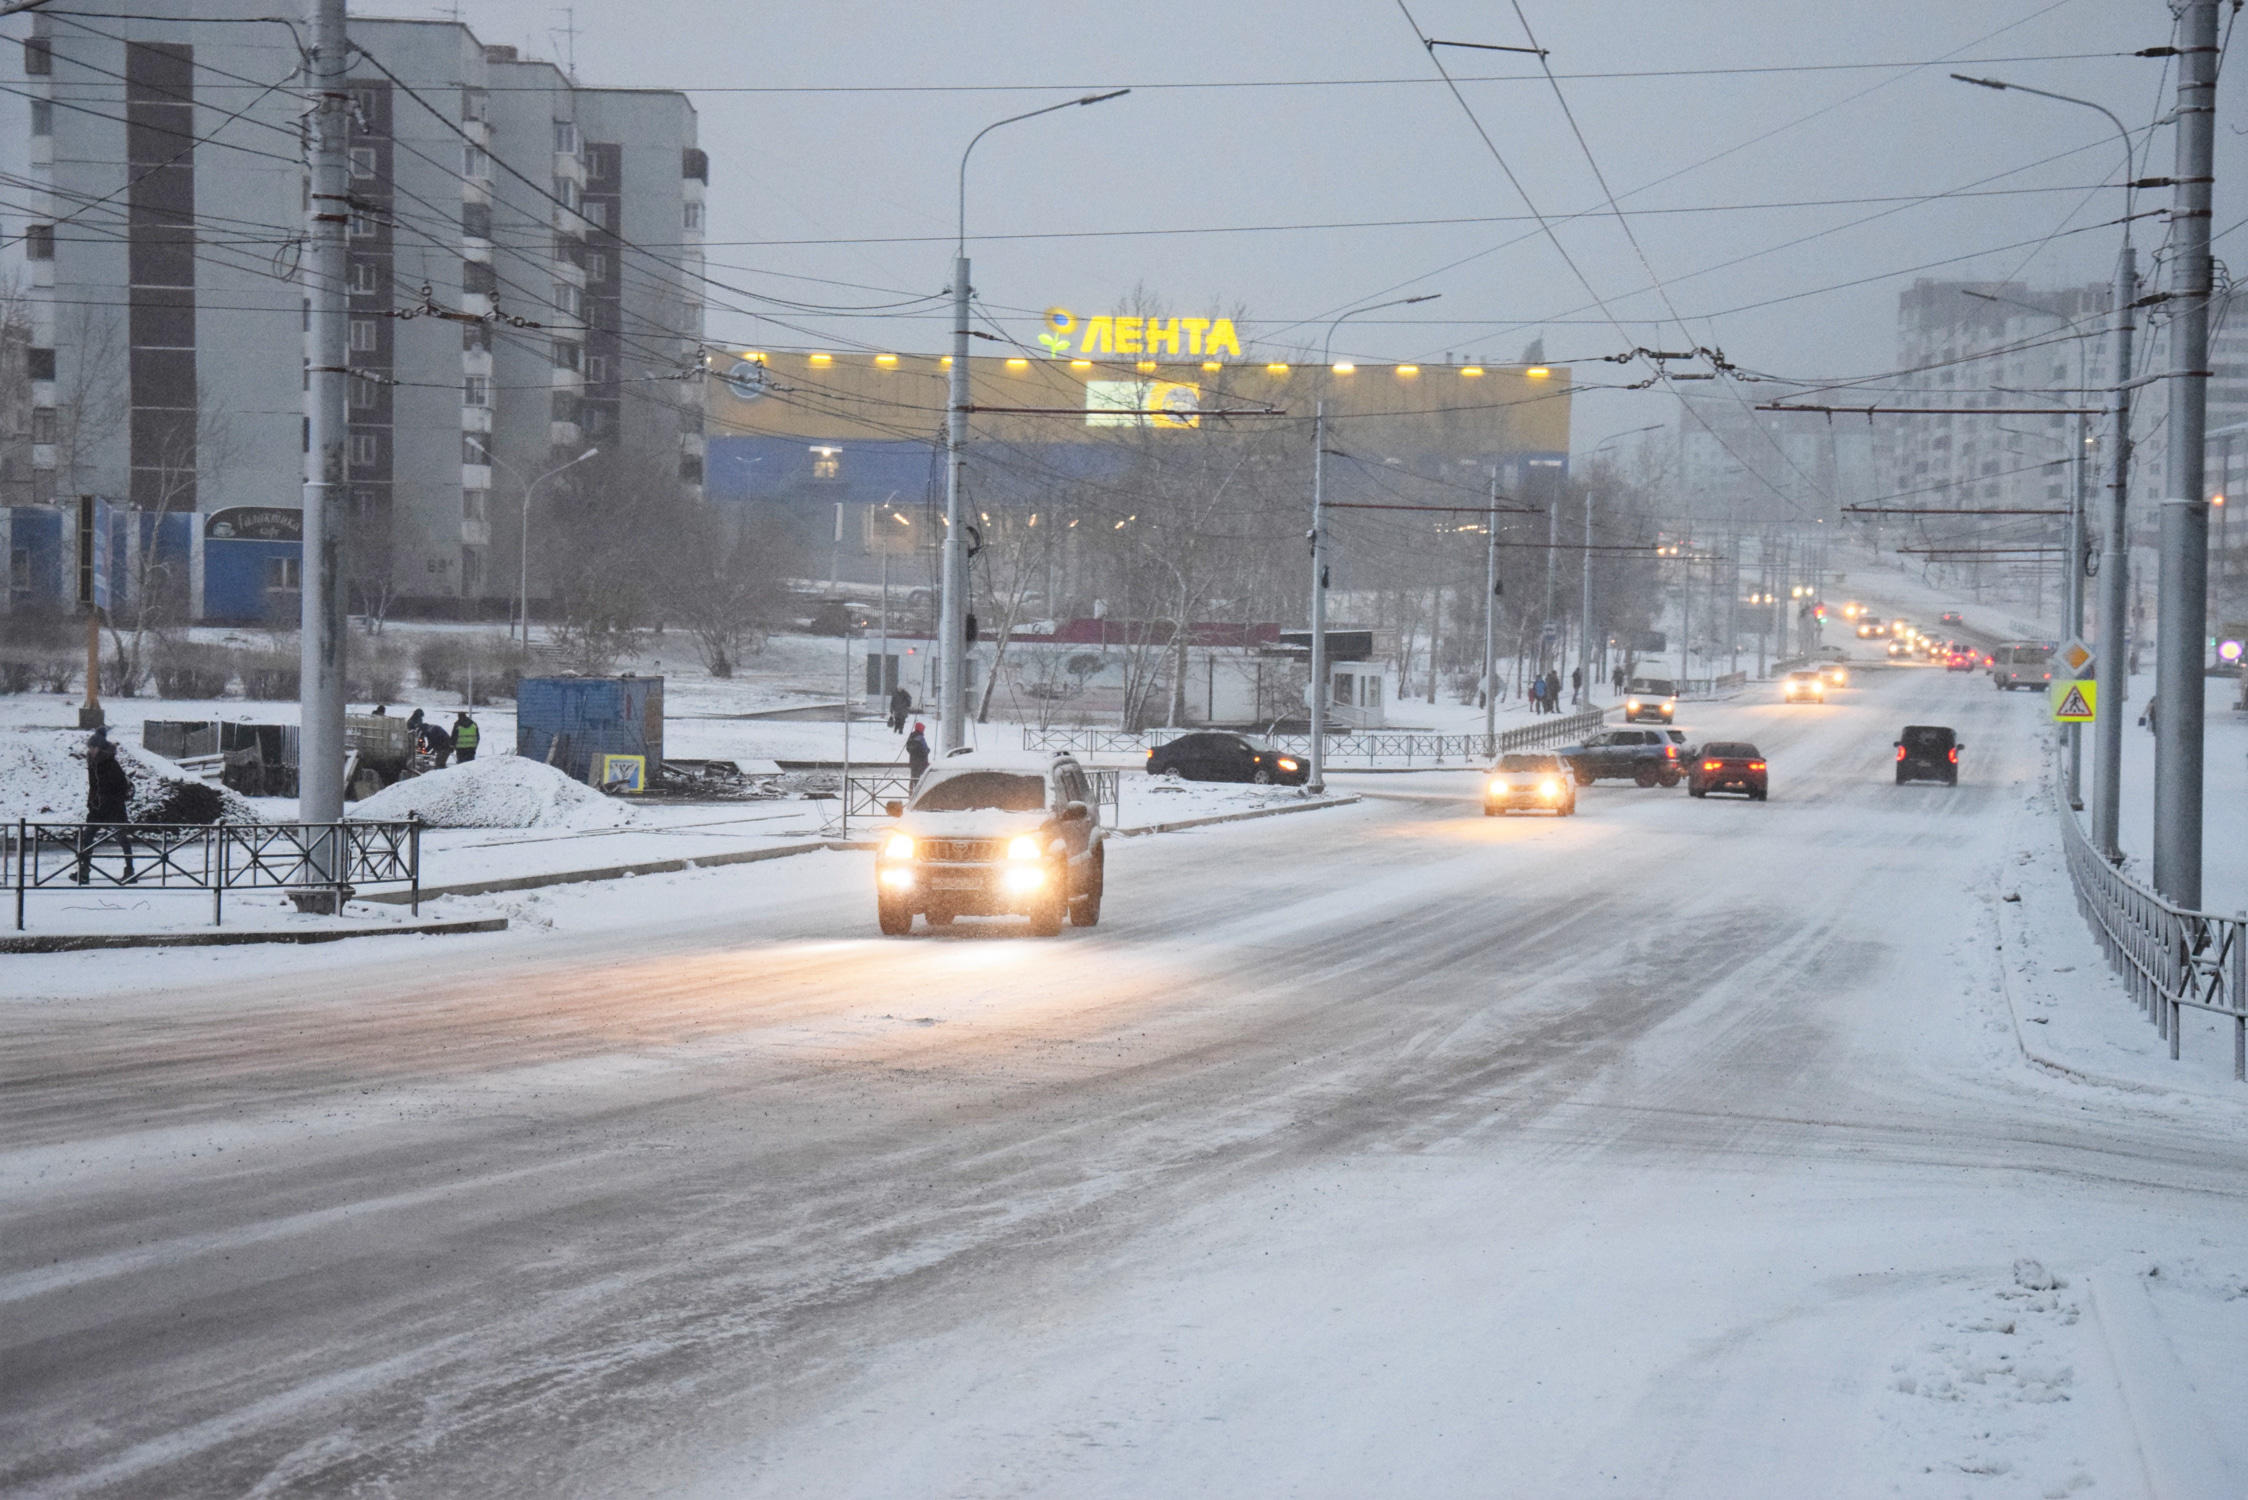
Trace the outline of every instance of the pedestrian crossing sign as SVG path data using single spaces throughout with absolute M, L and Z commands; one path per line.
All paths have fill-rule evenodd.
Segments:
M 2096 683 L 2088 680 L 2055 682 L 2049 691 L 2052 718 L 2055 723 L 2070 723 L 2091 722 L 2095 717 Z

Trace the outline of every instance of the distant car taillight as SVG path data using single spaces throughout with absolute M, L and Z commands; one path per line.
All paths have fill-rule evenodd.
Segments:
M 1705 772 L 1714 772 L 1721 769 L 1721 762 L 1714 760 L 1705 760 L 1702 764 L 1701 769 Z
M 1666 758 L 1674 760 L 1677 758 L 1678 750 L 1675 744 L 1665 745 Z
M 1748 770 L 1761 772 L 1767 770 L 1767 763 L 1763 761 L 1749 761 Z
M 1950 763 L 1956 765 L 1958 762 L 1959 752 L 1957 747 L 1953 747 L 1948 752 L 1948 758 Z
M 1906 751 L 1903 745 L 1899 744 L 1896 748 L 1896 760 L 1902 762 L 1906 757 Z

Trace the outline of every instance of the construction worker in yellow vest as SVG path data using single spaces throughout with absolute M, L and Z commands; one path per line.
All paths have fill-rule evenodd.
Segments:
M 480 736 L 479 726 L 465 709 L 457 713 L 452 732 L 453 746 L 457 762 L 465 764 L 475 759 Z

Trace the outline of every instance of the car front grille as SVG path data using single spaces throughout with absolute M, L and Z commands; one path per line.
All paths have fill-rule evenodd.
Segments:
M 1005 852 L 1005 842 L 1000 840 L 972 839 L 939 839 L 922 841 L 921 846 L 926 860 L 943 863 L 981 863 L 1001 859 Z

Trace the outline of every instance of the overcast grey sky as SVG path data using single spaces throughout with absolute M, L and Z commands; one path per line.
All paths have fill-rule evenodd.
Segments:
M 935 294 L 947 283 L 959 150 L 983 124 L 1087 89 L 1133 86 L 1127 98 L 1010 127 L 979 146 L 969 181 L 970 246 L 982 301 L 1025 344 L 1047 305 L 1108 312 L 1138 285 L 1182 310 L 1243 306 L 1250 336 L 1317 343 L 1335 312 L 1386 295 L 1439 292 L 1441 301 L 1351 322 L 1337 349 L 1365 359 L 1513 358 L 1540 333 L 1553 361 L 1578 363 L 1641 342 L 1704 341 L 1751 369 L 1818 377 L 1883 370 L 1892 361 L 1896 296 L 1917 275 L 2065 282 L 2108 275 L 2119 209 L 2120 147 L 2096 113 L 1950 81 L 1955 68 L 2096 99 L 2140 129 L 2169 109 L 2167 63 L 2121 55 L 2171 39 L 2165 0 L 1521 0 L 1559 88 L 1525 55 L 1443 48 L 1438 57 L 1463 82 L 1455 99 L 1415 35 L 1523 46 L 1524 23 L 1504 0 L 1352 0 L 1222 0 L 1197 6 L 1062 6 L 1047 0 L 828 0 L 812 5 L 757 0 L 588 0 L 575 8 L 577 74 L 587 84 L 686 88 L 695 98 L 712 167 L 708 258 L 719 292 L 710 334 L 744 346 L 938 350 L 947 314 L 758 313 L 758 294 L 847 308 Z M 565 11 L 541 0 L 462 0 L 457 13 L 485 39 L 561 58 Z M 2247 93 L 2228 67 L 2219 126 L 2218 232 L 2240 221 Z M 1582 398 L 1576 444 L 1673 413 L 1652 391 Z M 1564 259 L 1476 131 L 1477 121 L 1559 235 Z M 1593 163 L 1621 199 L 1647 264 L 1605 207 Z M 2143 174 L 2168 175 L 2173 134 L 2158 129 Z M 364 0 L 357 14 L 430 15 L 430 7 Z M 1435 220 L 1378 227 L 1269 229 L 1265 226 Z M 2142 247 L 2161 242 L 2161 220 L 2138 226 Z M 2248 240 L 2238 229 L 2216 245 L 2221 259 Z

